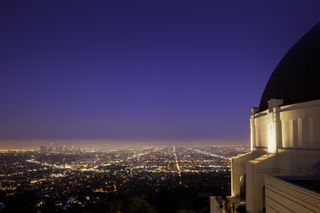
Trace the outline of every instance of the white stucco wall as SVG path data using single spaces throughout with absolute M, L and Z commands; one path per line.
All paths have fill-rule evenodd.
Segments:
M 232 196 L 239 197 L 240 189 L 240 176 L 246 174 L 246 200 L 247 212 L 252 213 L 261 212 L 265 204 L 264 193 L 265 181 L 265 177 L 270 175 L 275 176 L 281 175 L 294 176 L 307 176 L 313 174 L 313 166 L 320 161 L 320 100 L 319 100 L 279 107 L 273 107 L 265 111 L 253 114 L 251 116 L 251 132 L 253 147 L 252 152 L 238 157 L 232 158 Z M 276 152 L 270 152 L 270 145 L 276 145 Z M 273 211 L 271 208 L 269 212 Z
M 306 102 L 290 105 L 285 106 L 281 106 L 279 112 L 280 116 L 281 130 L 278 134 L 280 135 L 281 141 L 278 148 L 299 149 L 320 149 L 320 100 Z M 259 148 L 264 147 L 268 147 L 268 137 L 270 137 L 270 124 L 272 121 L 272 114 L 269 110 L 265 110 L 265 111 L 254 114 L 254 122 L 255 128 L 253 129 L 254 133 L 254 138 L 253 142 L 255 147 Z

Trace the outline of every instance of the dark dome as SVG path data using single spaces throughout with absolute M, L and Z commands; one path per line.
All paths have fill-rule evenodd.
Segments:
M 292 47 L 282 59 L 273 72 L 266 86 L 261 99 L 259 109 L 262 111 L 268 108 L 268 100 L 273 99 L 283 99 L 285 105 L 320 99 L 320 24 L 318 24 L 309 31 Z

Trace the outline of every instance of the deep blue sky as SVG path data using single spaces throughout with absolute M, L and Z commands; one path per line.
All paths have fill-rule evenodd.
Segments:
M 249 137 L 249 112 L 251 107 L 258 105 L 265 85 L 272 71 L 285 53 L 307 30 L 320 21 L 320 0 L 284 1 L 199 1 L 129 0 L 98 1 L 68 0 L 50 0 L 28 1 L 1 0 L 0 8 L 0 139 L 100 139 L 139 140 L 212 140 L 213 142 L 223 140 L 241 140 L 246 141 Z

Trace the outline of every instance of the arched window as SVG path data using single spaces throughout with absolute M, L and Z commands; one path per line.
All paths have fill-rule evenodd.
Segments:
M 246 175 L 244 174 L 240 176 L 240 200 L 242 201 L 246 201 Z

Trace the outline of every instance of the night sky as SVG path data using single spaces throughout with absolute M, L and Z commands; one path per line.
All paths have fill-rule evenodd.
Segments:
M 241 141 L 249 144 L 249 116 L 250 108 L 258 105 L 265 85 L 271 73 L 284 54 L 307 30 L 320 21 L 320 1 L 295 1 L 291 0 L 281 1 L 199 1 L 129 0 L 96 1 L 70 0 L 50 0 L 28 1 L 1 0 L 0 8 L 0 139 L 34 139 L 49 140 L 90 139 L 138 141 L 209 141 L 213 144 L 229 141 Z

